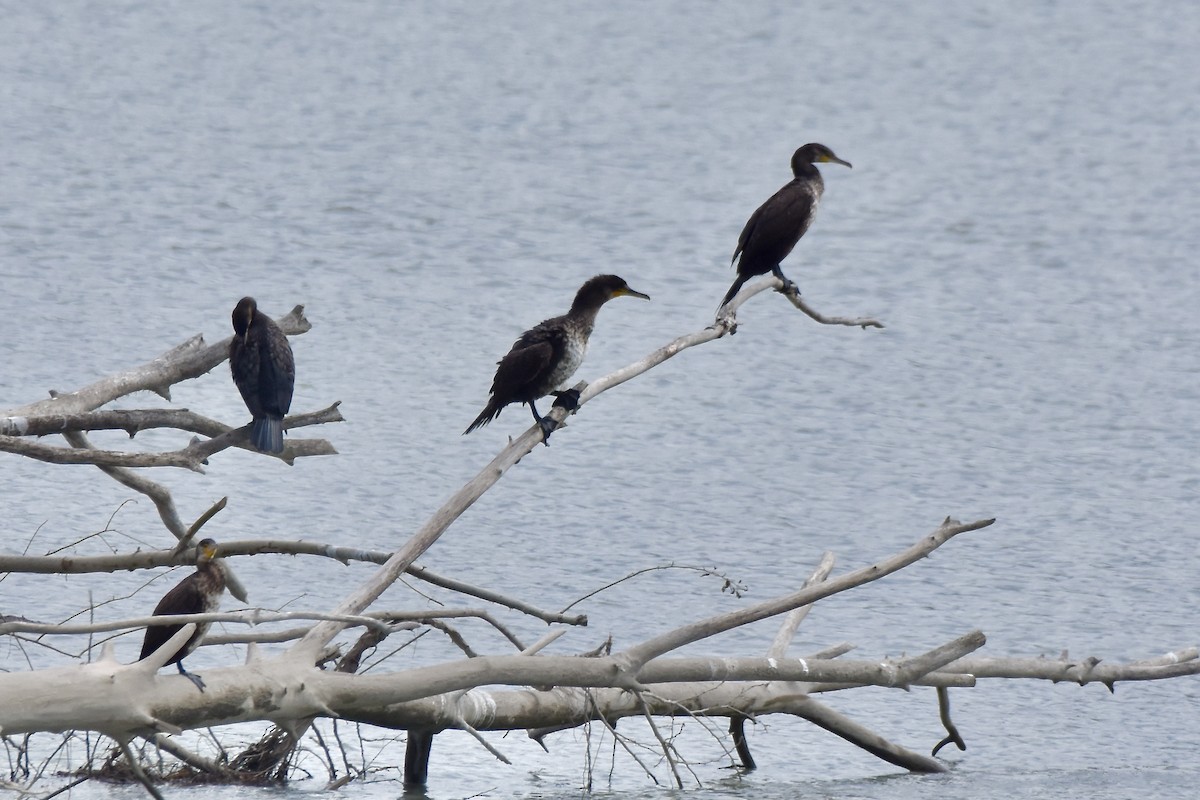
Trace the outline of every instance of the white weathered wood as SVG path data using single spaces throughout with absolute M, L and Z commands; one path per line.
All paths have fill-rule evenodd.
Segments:
M 923 558 L 956 535 L 990 526 L 996 520 L 990 519 L 963 524 L 948 518 L 938 529 L 909 548 L 880 562 L 820 583 L 784 597 L 774 599 L 711 619 L 683 626 L 642 643 L 624 652 L 621 656 L 628 660 L 628 669 L 635 670 L 652 659 L 683 646 L 734 628 L 774 616 L 838 593 L 879 579 Z
M 1160 680 L 1179 676 L 1200 674 L 1200 660 L 1193 658 L 1176 661 L 1154 659 L 1130 664 L 1113 663 L 1094 657 L 1067 660 L 1040 658 L 997 657 L 993 658 L 964 658 L 941 667 L 940 673 L 969 674 L 977 678 L 1014 678 L 1048 680 L 1054 682 L 1068 681 L 1082 685 L 1095 682 L 1110 685 L 1120 681 Z
M 812 603 L 793 610 L 787 614 L 768 651 L 769 656 L 777 658 L 784 657 L 798 627 L 807 616 L 812 607 Z M 817 567 L 804 584 L 803 588 L 807 588 L 825 580 L 832 570 L 835 563 L 835 558 L 832 552 L 825 552 Z
M 194 440 L 181 449 L 164 452 L 132 452 L 83 448 L 66 448 L 34 442 L 18 436 L 0 436 L 0 450 L 54 464 L 85 464 L 108 467 L 177 467 L 202 473 L 205 460 L 219 452 L 234 446 L 249 450 L 250 423 L 235 429 L 209 419 L 197 425 L 198 416 L 184 411 L 179 422 L 187 430 L 198 427 L 206 429 L 213 438 Z M 298 457 L 337 454 L 329 441 L 296 439 L 289 436 L 284 451 L 273 455 L 290 464 Z M 340 401 L 323 410 L 288 416 L 283 423 L 287 430 L 344 421 L 338 407 Z M 79 432 L 71 428 L 60 432 L 66 435 Z M 83 425 L 86 415 L 80 415 L 76 420 Z
M 240 666 L 204 670 L 206 690 L 200 694 L 187 678 L 172 674 L 155 674 L 192 632 L 187 625 L 169 643 L 144 660 L 127 666 L 105 658 L 89 664 L 23 673 L 0 673 L 0 734 L 90 729 L 115 736 L 141 735 L 144 731 L 202 727 L 243 721 L 303 719 L 309 716 L 336 716 L 350 720 L 398 704 L 424 699 L 444 705 L 482 686 L 523 686 L 536 685 L 611 688 L 621 683 L 620 668 L 614 658 L 580 658 L 572 656 L 481 656 L 390 674 L 350 675 L 303 666 L 289 658 L 275 658 Z M 843 660 L 811 662 L 795 659 L 690 657 L 659 660 L 645 668 L 643 686 L 667 683 L 821 680 L 894 687 L 905 664 Z M 490 724 L 471 722 L 474 727 L 492 729 Z

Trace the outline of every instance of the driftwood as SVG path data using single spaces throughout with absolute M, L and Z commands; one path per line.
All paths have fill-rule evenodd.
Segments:
M 755 766 L 744 733 L 744 722 L 769 714 L 796 715 L 887 761 L 914 772 L 942 772 L 944 762 L 894 743 L 818 701 L 818 694 L 864 686 L 936 688 L 947 741 L 966 746 L 949 715 L 948 688 L 972 688 L 981 677 L 1105 683 L 1168 678 L 1200 673 L 1200 654 L 1193 648 L 1134 663 L 980 657 L 984 633 L 972 630 L 915 656 L 893 660 L 843 658 L 854 646 L 840 643 L 802 657 L 788 656 L 789 645 L 812 604 L 915 565 L 956 536 L 990 527 L 994 519 L 962 523 L 949 519 L 904 550 L 866 567 L 834 576 L 834 555 L 826 553 L 807 581 L 788 594 L 705 619 L 680 619 L 674 629 L 643 641 L 575 647 L 568 655 L 548 650 L 566 632 L 587 624 L 587 615 L 548 611 L 537 603 L 433 573 L 415 563 L 475 501 L 543 440 L 536 424 L 515 439 L 390 554 L 325 543 L 264 540 L 221 543 L 227 566 L 244 557 L 281 553 L 378 564 L 378 570 L 331 610 L 286 612 L 252 608 L 188 617 L 143 617 L 63 625 L 9 617 L 0 618 L 0 635 L 58 637 L 129 631 L 148 625 L 188 622 L 161 650 L 134 664 L 117 663 L 109 643 L 96 661 L 31 671 L 0 672 L 0 732 L 6 743 L 23 734 L 93 729 L 113 738 L 121 761 L 151 792 L 154 780 L 130 744 L 141 738 L 199 773 L 221 780 L 268 780 L 287 775 L 288 755 L 318 717 L 409 731 L 406 780 L 420 784 L 427 778 L 433 738 L 439 730 L 463 729 L 500 760 L 507 758 L 483 732 L 523 730 L 539 744 L 555 731 L 595 723 L 622 744 L 641 770 L 654 773 L 613 727 L 621 717 L 645 718 L 675 784 L 683 785 L 678 742 L 661 735 L 659 721 L 681 716 L 729 718 L 730 752 L 746 770 Z M 130 488 L 149 496 L 178 545 L 164 550 L 89 556 L 0 556 L 0 571 L 54 574 L 142 569 L 189 562 L 186 545 L 217 507 L 184 526 L 167 489 L 128 468 L 152 463 L 201 470 L 203 459 L 246 442 L 246 427 L 234 429 L 186 410 L 110 411 L 99 407 L 131 391 L 149 389 L 167 397 L 172 384 L 203 374 L 224 360 L 227 342 L 210 346 L 194 338 L 140 368 L 0 415 L 0 450 L 57 463 L 91 463 Z M 580 385 L 580 411 L 600 395 L 692 347 L 735 333 L 737 307 L 758 293 L 782 287 L 773 276 L 742 290 L 710 327 L 679 337 L 624 368 Z M 205 692 L 175 674 L 156 674 L 201 621 L 252 625 L 253 631 L 208 636 L 206 645 L 250 641 L 250 659 L 242 666 L 204 670 Z M 258 745 L 227 761 L 204 758 L 174 739 L 183 730 L 263 720 L 281 725 Z M 389 637 L 431 631 L 453 649 L 438 664 L 358 675 L 365 656 Z M 170 454 L 112 453 L 91 448 L 85 432 L 104 428 L 136 432 L 164 426 L 206 437 Z M 757 653 L 678 656 L 675 651 L 726 631 L 772 617 L 780 619 L 778 633 Z M 371 608 L 383 593 L 405 574 L 454 594 L 461 604 L 437 612 Z M 478 601 L 493 603 L 555 626 L 537 642 L 525 643 Z M 499 653 L 475 646 L 453 623 L 473 618 L 500 633 L 508 649 Z M 825 317 L 792 293 L 785 295 L 792 304 L 822 324 L 882 328 L 875 319 Z M 335 451 L 326 441 L 289 439 L 285 459 Z M 288 419 L 288 428 L 340 420 L 336 403 L 323 411 Z M 290 335 L 310 329 L 300 306 L 279 322 Z M 28 442 L 28 438 L 62 433 L 70 448 Z M 288 642 L 287 648 L 266 656 L 256 646 L 266 642 Z M 560 427 L 569 411 L 557 406 L 547 415 Z M 334 640 L 351 629 L 359 635 L 350 642 Z M 723 588 L 737 593 L 736 583 L 726 578 Z

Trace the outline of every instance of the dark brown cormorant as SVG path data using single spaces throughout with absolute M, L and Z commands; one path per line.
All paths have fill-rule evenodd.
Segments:
M 850 163 L 839 158 L 825 145 L 810 142 L 796 150 L 790 162 L 794 178 L 763 203 L 751 216 L 742 230 L 732 260 L 737 262 L 737 277 L 721 303 L 723 308 L 750 278 L 771 272 L 784 283 L 784 289 L 794 289 L 794 284 L 782 274 L 780 264 L 789 254 L 811 224 L 823 192 L 823 179 L 815 164 L 831 162 L 851 167 Z
M 561 403 L 570 407 L 579 400 L 575 391 L 558 391 L 575 372 L 583 361 L 596 317 L 603 304 L 614 298 L 626 295 L 650 300 L 649 296 L 630 288 L 622 278 L 614 275 L 598 275 L 585 282 L 578 292 L 567 314 L 545 320 L 521 335 L 508 353 L 499 362 L 486 407 L 464 432 L 468 433 L 496 418 L 504 406 L 517 402 L 529 405 L 534 418 L 543 431 L 543 441 L 547 441 L 553 428 L 553 422 L 542 417 L 536 409 L 535 400 L 552 393 L 556 395 Z
M 275 322 L 257 309 L 256 300 L 244 296 L 231 314 L 235 335 L 230 345 L 229 359 L 233 379 L 253 419 L 251 442 L 261 452 L 278 453 L 283 451 L 283 419 L 290 407 L 293 393 L 295 368 L 293 354 L 285 335 Z
M 226 586 L 225 569 L 217 558 L 218 544 L 210 537 L 198 542 L 197 551 L 196 571 L 170 590 L 155 607 L 152 616 L 208 613 L 216 611 Z M 165 664 L 177 664 L 178 672 L 193 682 L 200 691 L 204 691 L 204 683 L 199 676 L 186 672 L 182 660 L 194 650 L 212 623 L 198 623 L 191 637 Z M 139 660 L 144 659 L 156 651 L 182 628 L 183 624 L 147 626 Z

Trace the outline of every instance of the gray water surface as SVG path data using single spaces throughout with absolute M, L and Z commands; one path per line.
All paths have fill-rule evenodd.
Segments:
M 235 301 L 248 293 L 275 316 L 302 302 L 315 329 L 293 341 L 298 371 L 294 411 L 341 402 L 347 422 L 324 430 L 342 455 L 288 466 L 240 451 L 220 454 L 204 475 L 161 474 L 188 518 L 229 494 L 214 537 L 292 537 L 392 550 L 530 421 L 525 409 L 509 408 L 487 429 L 459 436 L 485 402 L 495 362 L 525 327 L 566 309 L 577 286 L 596 272 L 617 272 L 654 301 L 617 300 L 603 310 L 581 379 L 595 379 L 708 322 L 733 276 L 728 260 L 748 214 L 787 179 L 790 153 L 807 140 L 826 143 L 855 167 L 828 166 L 821 213 L 784 268 L 819 310 L 883 319 L 883 332 L 819 326 L 767 293 L 744 306 L 738 335 L 698 348 L 596 400 L 471 509 L 422 561 L 431 568 L 557 608 L 636 569 L 666 563 L 714 565 L 750 587 L 740 601 L 690 572 L 656 572 L 587 600 L 588 630 L 571 634 L 555 652 L 589 650 L 611 632 L 619 648 L 683 622 L 794 590 L 828 548 L 848 571 L 908 546 L 946 517 L 999 519 L 895 577 L 819 604 L 801 630 L 795 653 L 850 640 L 864 659 L 921 652 L 978 626 L 992 655 L 1146 658 L 1196 643 L 1197 365 L 1200 6 L 1176 3 L 912 3 L 850 3 L 116 3 L 8 4 L 0 28 L 0 334 L 0 408 L 22 404 L 146 361 L 195 333 L 223 339 Z M 1172 798 L 1195 791 L 1200 683 L 1187 679 L 1117 689 L 1002 682 L 954 693 L 955 718 L 969 744 L 947 776 L 906 776 L 807 724 L 770 717 L 750 731 L 760 771 L 736 779 L 716 742 L 688 721 L 680 745 L 697 763 L 691 796 L 745 798 Z M 3 549 L 44 553 L 100 531 L 80 552 L 166 543 L 152 505 L 88 467 L 48 467 L 3 457 Z M 505 768 L 463 734 L 438 737 L 429 796 L 576 797 L 588 766 L 583 732 L 552 737 L 550 755 L 519 735 L 491 739 L 515 764 Z M 60 620 L 94 599 L 108 619 L 145 611 L 140 576 L 83 575 L 57 580 L 12 576 L 0 583 L 0 612 Z M 327 609 L 370 573 L 369 567 L 261 557 L 236 563 L 256 606 Z M 898 742 L 924 752 L 942 736 L 932 691 L 859 690 L 826 700 Z M 666 797 L 631 760 L 593 731 L 594 789 L 627 797 Z M 172 403 L 239 425 L 247 416 L 224 368 L 173 389 Z M 375 731 L 361 758 L 380 770 L 364 795 L 395 797 L 398 744 Z M 696 653 L 763 653 L 775 630 L 765 623 L 697 647 Z M 2 643 L 3 669 L 63 663 L 61 655 Z M 430 637 L 388 663 L 394 668 L 452 657 Z M 212 647 L 193 656 L 197 667 L 234 664 L 241 651 Z M 132 446 L 177 448 L 181 436 L 149 431 Z M 390 607 L 424 607 L 428 601 L 398 588 L 384 598 Z M 466 627 L 480 650 L 507 652 L 498 636 Z M 140 790 L 91 786 L 89 796 L 140 796 Z M 545 627 L 511 620 L 532 641 Z M 118 654 L 132 660 L 138 643 L 126 636 Z M 122 407 L 165 405 L 140 395 Z

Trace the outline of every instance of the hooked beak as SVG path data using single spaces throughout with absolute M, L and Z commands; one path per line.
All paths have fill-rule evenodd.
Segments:
M 835 156 L 830 156 L 821 158 L 823 162 L 831 163 L 835 163 L 846 166 L 848 168 L 852 168 L 850 162 L 843 160 Z
M 632 289 L 632 288 L 627 287 L 618 291 L 616 296 L 630 296 L 640 298 L 648 301 L 651 299 L 649 295 L 643 293 Z

